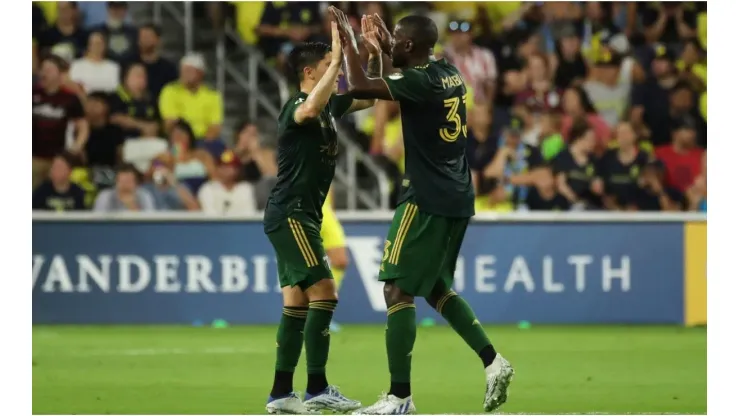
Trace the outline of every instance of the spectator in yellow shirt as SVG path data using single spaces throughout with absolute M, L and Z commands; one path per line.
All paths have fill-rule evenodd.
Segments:
M 203 84 L 205 65 L 204 58 L 200 54 L 192 53 L 182 58 L 180 65 L 180 79 L 170 83 L 164 87 L 159 98 L 159 110 L 164 123 L 166 132 L 170 132 L 179 119 L 185 120 L 191 127 L 198 142 L 199 147 L 203 147 L 213 154 L 221 154 L 225 148 L 220 138 L 223 120 L 223 101 L 220 93 Z

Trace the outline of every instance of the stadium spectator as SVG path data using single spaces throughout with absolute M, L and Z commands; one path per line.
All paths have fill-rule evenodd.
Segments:
M 83 1 L 78 4 L 78 7 L 83 27 L 87 30 L 93 29 L 93 28 L 104 24 L 108 18 L 108 2 L 102 1 Z
M 100 192 L 95 200 L 94 211 L 99 212 L 143 211 L 153 211 L 156 209 L 153 197 L 149 192 L 143 189 L 140 185 L 139 173 L 133 165 L 129 164 L 122 164 L 116 170 L 115 188 L 107 189 Z
M 202 55 L 193 53 L 185 56 L 181 59 L 180 79 L 169 84 L 163 89 L 159 98 L 159 109 L 167 132 L 171 131 L 177 120 L 185 120 L 191 127 L 196 138 L 200 141 L 198 146 L 203 146 L 215 155 L 222 153 L 224 149 L 224 145 L 220 138 L 223 120 L 223 103 L 220 93 L 207 86 L 203 82 L 205 71 L 205 62 Z
M 583 84 L 583 88 L 601 117 L 611 129 L 616 127 L 617 123 L 622 120 L 629 105 L 632 82 L 631 68 L 623 64 L 622 58 L 607 48 L 602 48 L 589 72 L 588 78 Z
M 685 199 L 681 192 L 675 188 L 669 185 L 665 185 L 665 167 L 660 160 L 655 160 L 648 163 L 643 170 L 638 183 L 640 187 L 638 191 L 632 195 L 632 199 L 628 206 L 628 210 L 633 211 L 637 210 L 642 211 L 681 211 L 685 205 Z
M 112 59 L 118 62 L 122 62 L 135 53 L 137 38 L 137 29 L 127 22 L 128 18 L 128 6 L 126 1 L 109 1 L 107 4 L 107 18 L 102 24 L 93 30 L 104 32 L 108 42 L 107 46 L 108 56 Z
M 42 59 L 40 82 L 33 87 L 32 99 L 33 111 L 32 143 L 33 169 L 32 181 L 35 188 L 46 177 L 53 157 L 64 150 L 69 122 L 74 123 L 75 139 L 70 150 L 75 154 L 79 155 L 85 147 L 89 132 L 89 127 L 84 117 L 82 105 L 77 95 L 63 86 L 63 74 L 67 68 L 67 64 L 61 58 L 54 56 L 49 56 Z
M 510 124 L 505 130 L 501 138 L 498 142 L 497 150 L 493 159 L 484 170 L 484 177 L 489 178 L 495 178 L 503 188 L 509 202 L 515 207 L 523 205 L 527 197 L 528 188 L 533 184 L 533 172 L 543 164 L 541 154 L 538 148 L 525 143 L 522 138 L 522 129 L 524 122 L 517 117 L 512 117 Z M 500 192 L 497 188 L 495 192 Z
M 91 33 L 88 39 L 88 46 L 84 56 L 74 61 L 71 66 L 70 71 L 70 78 L 81 85 L 86 93 L 99 92 L 104 92 L 108 93 L 115 92 L 118 87 L 120 79 L 120 68 L 119 64 L 111 60 L 105 58 L 106 54 L 106 42 L 105 35 L 101 32 L 97 31 Z
M 321 34 L 322 28 L 322 18 L 318 2 L 266 2 L 257 31 L 259 38 L 259 48 L 267 58 L 274 58 L 284 43 L 289 41 L 294 43 L 307 41 L 313 35 Z
M 84 191 L 70 180 L 72 165 L 69 155 L 61 154 L 54 157 L 51 166 L 48 179 L 42 183 L 33 192 L 32 205 L 32 210 L 55 211 L 72 211 L 85 209 L 85 196 Z
M 565 148 L 565 142 L 561 132 L 561 127 L 562 119 L 559 112 L 550 112 L 542 115 L 540 123 L 540 131 L 539 146 L 542 156 L 545 161 L 551 160 Z
M 147 89 L 147 75 L 145 67 L 139 63 L 131 63 L 126 70 L 123 85 L 119 86 L 111 101 L 112 123 L 124 129 L 125 138 L 138 137 L 158 137 L 160 132 L 159 114 L 156 102 L 151 98 Z
M 599 176 L 604 180 L 604 196 L 603 201 L 606 209 L 615 210 L 624 209 L 630 201 L 630 197 L 638 191 L 638 181 L 641 171 L 648 162 L 650 157 L 645 151 L 640 149 L 637 142 L 638 136 L 630 122 L 622 121 L 615 128 L 617 148 L 608 150 L 599 162 Z
M 571 203 L 563 195 L 558 192 L 555 177 L 551 166 L 545 165 L 538 169 L 532 173 L 532 179 L 533 185 L 528 190 L 525 201 L 526 207 L 532 211 L 569 211 Z
M 642 14 L 642 21 L 646 40 L 650 43 L 660 42 L 674 46 L 686 39 L 696 37 L 697 33 L 697 16 L 701 9 L 706 9 L 706 3 L 700 2 L 651 2 L 649 3 L 639 3 L 643 7 Z
M 676 63 L 676 67 L 679 75 L 679 80 L 685 82 L 697 93 L 702 93 L 706 91 L 707 85 L 707 75 L 706 52 L 702 47 L 697 39 L 693 38 L 684 42 L 680 58 Z
M 57 18 L 53 25 L 42 32 L 39 37 L 39 45 L 43 53 L 48 53 L 53 47 L 57 47 L 55 54 L 60 50 L 64 50 L 66 55 L 70 56 L 75 58 L 81 56 L 87 45 L 87 32 L 78 25 L 78 16 L 77 3 L 64 1 L 57 3 L 58 13 Z
M 590 1 L 585 4 L 584 12 L 585 14 L 582 22 L 581 29 L 582 52 L 589 62 L 595 61 L 598 57 L 602 50 L 602 44 L 615 34 L 619 33 L 618 28 L 612 23 L 611 16 L 611 11 L 605 2 Z
M 516 106 L 525 106 L 534 117 L 535 124 L 539 124 L 539 118 L 540 114 L 559 109 L 561 105 L 561 92 L 553 84 L 551 78 L 551 73 L 546 56 L 539 53 L 534 53 L 527 60 L 525 72 L 527 77 L 527 84 L 523 91 L 518 93 L 516 99 Z
M 701 174 L 697 177 L 692 185 L 688 189 L 686 192 L 686 197 L 688 205 L 688 210 L 693 211 L 707 212 L 707 181 L 706 152 L 703 153 L 701 163 Z
M 242 174 L 243 178 L 248 182 L 254 184 L 266 177 L 275 177 L 277 174 L 277 168 L 276 155 L 274 150 L 263 146 L 260 137 L 260 133 L 257 125 L 249 121 L 243 121 L 238 127 L 236 132 L 234 152 L 237 156 L 241 164 Z
M 183 210 L 192 211 L 199 211 L 200 207 L 196 198 L 185 185 L 178 183 L 177 179 L 173 174 L 171 169 L 159 160 L 155 160 L 147 172 L 142 188 L 147 191 L 152 195 L 156 210 L 161 211 L 179 211 Z
M 696 125 L 694 120 L 687 116 L 683 116 L 674 120 L 671 127 L 672 133 L 672 143 L 655 149 L 655 154 L 657 159 L 661 160 L 665 168 L 666 184 L 674 188 L 683 193 L 690 187 L 701 173 L 701 161 L 704 150 L 696 146 Z
M 146 69 L 147 75 L 147 86 L 151 100 L 157 100 L 164 86 L 178 79 L 178 72 L 176 66 L 171 62 L 161 56 L 160 45 L 160 33 L 158 27 L 151 25 L 144 25 L 139 28 L 138 41 L 138 50 L 135 57 L 133 57 L 132 62 L 143 64 Z
M 86 143 L 85 152 L 87 165 L 91 167 L 103 167 L 113 169 L 120 161 L 120 148 L 124 141 L 123 131 L 116 125 L 111 123 L 110 116 L 110 108 L 107 95 L 103 93 L 94 93 L 89 95 L 85 103 L 86 117 L 90 127 L 89 139 Z
M 555 87 L 563 90 L 573 85 L 579 85 L 585 80 L 587 73 L 587 67 L 580 48 L 580 40 L 573 25 L 569 25 L 562 29 L 561 36 L 558 42 L 555 54 L 555 58 L 550 60 L 554 63 L 555 68 L 554 75 L 554 83 Z
M 35 1 L 32 4 L 32 35 L 34 40 L 34 44 L 37 43 L 41 35 L 48 27 L 48 23 L 45 16 L 43 11 L 39 5 Z
M 230 150 L 226 150 L 218 160 L 218 166 L 215 179 L 208 182 L 201 187 L 198 193 L 198 200 L 204 212 L 208 214 L 230 215 L 237 214 L 243 215 L 253 213 L 257 210 L 254 188 L 247 182 L 238 180 L 241 165 L 237 156 Z
M 473 23 L 463 19 L 452 19 L 448 24 L 448 40 L 443 53 L 461 73 L 466 84 L 473 89 L 473 97 L 476 103 L 485 104 L 492 102 L 497 72 L 495 57 L 492 52 L 482 47 L 473 44 Z
M 156 158 L 167 166 L 173 166 L 173 171 L 175 176 L 178 181 L 184 183 L 195 195 L 203 183 L 204 183 L 210 178 L 214 177 L 215 169 L 213 158 L 210 153 L 202 149 L 196 147 L 197 141 L 189 124 L 182 120 L 176 122 L 169 135 L 170 151 L 161 155 Z
M 498 141 L 491 128 L 492 120 L 490 109 L 486 106 L 480 105 L 475 107 L 468 112 L 468 133 L 466 154 L 472 176 L 473 184 L 477 194 L 479 194 L 480 187 L 485 180 L 483 173 L 485 169 L 492 161 L 496 153 L 498 145 Z
M 603 193 L 603 180 L 597 176 L 596 167 L 597 163 L 594 154 L 596 143 L 595 133 L 586 120 L 578 119 L 574 121 L 569 134 L 569 147 L 561 152 L 553 161 L 553 169 L 556 176 L 558 192 L 565 196 L 576 210 L 598 208 L 602 205 L 600 199 Z
M 610 128 L 597 112 L 590 100 L 585 90 L 582 87 L 574 86 L 567 89 L 563 95 L 563 106 L 564 114 L 561 120 L 561 132 L 566 141 L 570 139 L 569 135 L 575 119 L 585 119 L 595 134 L 597 139 L 596 152 L 599 153 L 605 149 L 612 137 Z

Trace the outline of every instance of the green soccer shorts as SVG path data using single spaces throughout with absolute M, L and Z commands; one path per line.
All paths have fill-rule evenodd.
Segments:
M 281 288 L 287 286 L 299 286 L 303 291 L 323 279 L 332 278 L 331 272 L 320 235 L 320 226 L 311 221 L 301 220 L 294 217 L 285 220 L 273 231 L 266 234 L 276 252 L 279 284 Z
M 417 205 L 410 202 L 405 202 L 397 207 L 384 247 L 380 270 L 379 281 L 393 281 L 404 293 L 417 297 L 428 297 L 438 282 L 445 290 L 452 287 L 457 260 L 470 218 L 455 218 L 439 216 L 420 212 Z

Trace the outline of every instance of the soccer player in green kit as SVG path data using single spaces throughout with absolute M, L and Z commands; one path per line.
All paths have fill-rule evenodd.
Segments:
M 487 383 L 484 399 L 484 411 L 492 411 L 504 403 L 514 372 L 509 362 L 496 352 L 469 305 L 451 289 L 457 259 L 470 218 L 474 215 L 474 194 L 470 172 L 465 156 L 467 129 L 466 124 L 465 87 L 459 70 L 444 60 L 436 61 L 430 57 L 438 37 L 436 25 L 427 17 L 413 15 L 401 18 L 391 35 L 377 15 L 362 17 L 374 27 L 367 32 L 376 37 L 386 55 L 390 55 L 391 65 L 401 70 L 378 79 L 363 73 L 357 50 L 352 41 L 343 43 L 349 82 L 349 95 L 358 98 L 400 101 L 406 168 L 406 177 L 401 185 L 405 188 L 396 211 L 384 247 L 379 279 L 385 282 L 384 293 L 387 306 L 386 348 L 391 381 L 389 393 L 382 396 L 378 402 L 366 408 L 358 410 L 357 414 L 408 414 L 416 411 L 411 396 L 411 357 L 416 335 L 415 297 L 422 297 L 446 319 L 450 325 L 479 356 L 483 363 Z M 343 37 L 350 38 L 352 33 L 347 17 L 339 9 L 331 8 Z
M 320 236 L 322 209 L 334 175 L 338 151 L 337 136 L 334 118 L 373 106 L 375 100 L 358 100 L 346 95 L 337 95 L 338 77 L 341 73 L 342 47 L 337 25 L 332 22 L 332 46 L 321 43 L 298 44 L 289 55 L 288 62 L 300 81 L 300 90 L 285 103 L 278 118 L 278 181 L 271 193 L 265 210 L 264 229 L 276 252 L 279 280 L 282 290 L 284 307 L 277 335 L 277 355 L 274 382 L 266 407 L 269 414 L 312 414 L 324 410 L 344 413 L 360 408 L 360 402 L 346 398 L 336 387 L 328 384 L 325 369 L 329 353 L 330 335 L 329 326 L 338 301 L 336 289 Z M 306 393 L 303 402 L 293 390 L 293 375 L 305 340 L 308 379 Z M 370 56 L 367 70 L 379 77 L 380 56 Z

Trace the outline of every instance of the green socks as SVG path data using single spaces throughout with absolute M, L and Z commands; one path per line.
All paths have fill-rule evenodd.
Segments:
M 416 335 L 416 316 L 415 305 L 412 303 L 398 303 L 388 308 L 387 325 L 385 336 L 387 354 L 392 386 L 397 383 L 401 383 L 406 384 L 410 383 L 411 373 L 411 357 Z M 392 391 L 390 393 L 402 398 L 409 395 L 401 392 L 397 393 Z
M 329 326 L 332 319 L 333 313 L 337 305 L 337 300 L 320 300 L 309 303 L 308 313 L 304 331 L 306 352 L 307 368 L 308 374 L 325 374 L 325 369 L 328 358 L 330 343 L 330 337 Z
M 474 313 L 466 301 L 453 291 L 449 291 L 445 295 L 441 297 L 436 306 L 436 310 L 447 320 L 450 325 L 477 354 L 491 343 Z
M 307 307 L 284 307 L 277 335 L 277 350 L 276 371 L 294 372 L 296 366 L 297 366 L 303 345 L 303 332 L 308 311 Z

